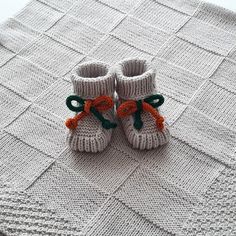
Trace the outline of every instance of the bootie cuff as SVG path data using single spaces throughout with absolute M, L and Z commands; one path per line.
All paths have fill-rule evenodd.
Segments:
M 117 94 L 118 92 L 120 98 L 126 100 L 130 99 L 135 100 L 143 99 L 150 95 L 154 93 L 155 89 L 155 71 L 146 60 L 144 60 L 135 58 L 133 59 L 127 59 L 120 62 L 119 63 L 116 67 L 117 85 Z
M 74 93 L 86 99 L 93 99 L 99 96 L 105 95 L 109 96 L 113 96 L 115 89 L 115 76 L 106 64 L 101 62 L 92 62 L 94 63 L 88 62 L 90 63 L 84 63 L 79 65 L 73 72 L 71 78 L 72 84 L 73 82 Z

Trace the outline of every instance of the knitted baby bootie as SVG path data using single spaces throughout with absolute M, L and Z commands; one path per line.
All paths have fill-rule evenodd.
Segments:
M 71 78 L 73 85 L 75 95 L 72 95 L 67 98 L 66 103 L 67 107 L 72 111 L 76 112 L 75 116 L 66 120 L 65 124 L 69 130 L 67 137 L 67 141 L 71 149 L 80 151 L 91 152 L 99 152 L 105 149 L 110 141 L 112 133 L 112 129 L 116 127 L 114 120 L 114 104 L 113 99 L 115 87 L 115 77 L 114 75 L 106 64 L 99 62 L 87 62 L 79 65 L 73 72 Z M 72 104 L 77 102 L 77 105 Z
M 155 93 L 155 71 L 146 60 L 136 59 L 127 59 L 122 61 L 116 66 L 117 88 L 119 99 L 117 110 L 117 115 L 121 120 L 127 138 L 134 148 L 142 149 L 150 149 L 155 148 L 168 142 L 170 137 L 169 131 L 163 117 L 160 114 L 157 108 L 164 103 L 164 96 Z

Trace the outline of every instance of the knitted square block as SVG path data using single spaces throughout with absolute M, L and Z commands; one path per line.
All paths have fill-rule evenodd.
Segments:
M 109 32 L 113 27 L 117 25 L 124 16 L 124 14 L 98 1 L 92 0 L 82 0 L 77 2 L 71 10 L 69 10 L 68 14 L 72 15 L 85 22 L 97 29 L 99 29 L 105 32 Z
M 210 52 L 203 49 L 183 40 L 173 36 L 166 46 L 161 49 L 157 56 L 167 61 L 183 68 L 189 71 L 197 74 L 205 78 L 207 78 L 211 76 L 223 60 L 223 57 Z
M 138 164 L 132 157 L 125 153 L 120 151 L 113 147 L 109 146 L 101 153 L 90 153 L 82 152 L 78 153 L 68 148 L 59 156 L 59 161 L 65 164 L 77 173 L 81 174 L 87 179 L 100 187 L 110 193 L 114 192 L 127 178 L 134 170 Z
M 30 104 L 30 103 L 20 96 L 14 92 L 9 89 L 8 89 L 0 84 L 0 105 L 1 109 L 0 114 L 0 127 L 3 128 L 8 125 L 13 121 L 22 113 L 23 113 Z
M 216 160 L 205 154 L 193 148 L 187 144 L 173 137 L 167 145 L 162 146 L 156 150 L 152 150 L 144 153 L 142 158 L 141 165 L 149 168 L 156 173 L 161 175 L 165 179 L 185 190 L 199 196 L 206 192 L 206 191 L 212 183 L 219 175 L 221 171 L 226 167 Z
M 204 80 L 200 77 L 190 72 L 183 69 L 179 68 L 174 65 L 162 60 L 155 58 L 153 61 L 154 68 L 156 69 L 156 87 L 158 91 L 159 92 L 164 95 L 166 94 L 167 96 L 176 100 L 177 101 L 184 103 L 188 103 L 190 100 L 192 96 L 199 87 L 203 81 Z
M 177 36 L 196 45 L 216 53 L 218 53 L 222 55 L 227 56 L 229 52 L 236 43 L 236 35 L 234 35 L 212 25 L 206 23 L 194 18 L 192 18 L 187 24 L 183 26 L 177 34 Z
M 194 16 L 195 17 L 205 22 L 215 26 L 229 32 L 235 33 L 236 27 L 236 16 L 233 11 L 228 10 L 224 8 L 220 8 L 217 6 L 213 4 L 205 3 L 204 2 L 200 4 Z
M 177 121 L 171 128 L 171 134 L 175 137 L 185 142 L 194 148 L 198 150 L 227 165 L 231 166 L 235 166 L 236 162 L 235 155 L 236 142 L 235 144 L 236 136 L 236 132 L 229 129 L 199 112 L 195 109 L 189 106 L 182 115 Z
M 38 1 L 34 0 L 33 0 L 22 9 L 15 17 L 16 20 L 30 27 L 35 30 L 40 31 L 44 31 L 51 27 L 62 15 L 62 13 L 53 8 Z
M 14 53 L 6 48 L 0 45 L 0 66 L 4 65 L 5 63 L 15 56 L 15 53 Z
M 219 86 L 212 82 L 206 82 L 197 93 L 196 93 L 191 102 L 191 105 L 209 117 L 226 126 L 236 131 L 236 94 L 232 93 L 225 89 Z
M 25 46 L 37 38 L 40 34 L 37 32 L 31 29 L 19 22 L 13 19 L 9 19 L 0 25 L 0 44 L 14 52 L 18 52 L 19 51 Z
M 188 20 L 190 17 L 187 15 L 181 12 L 177 11 L 172 8 L 170 8 L 158 3 L 157 1 L 149 0 L 145 1 L 143 1 L 133 13 L 134 16 L 140 19 L 149 23 L 155 27 L 156 27 L 170 33 L 178 31 Z
M 115 0 L 101 0 L 99 1 L 105 4 L 122 12 L 128 13 L 126 12 L 128 12 L 135 6 L 139 4 L 142 0 L 119 0 L 113 1 Z
M 23 191 L 12 190 L 9 187 L 5 189 L 3 188 L 0 189 L 0 209 L 1 207 L 0 215 L 1 227 L 0 225 L 1 235 L 14 235 L 25 234 L 32 235 L 36 234 L 41 235 L 39 234 L 63 235 L 78 236 L 78 232 L 81 230 L 74 223 L 70 221 L 66 218 L 64 218 L 55 212 L 55 210 L 45 206 L 44 202 L 37 200 L 32 196 Z
M 143 50 L 151 54 L 155 55 L 162 45 L 165 43 L 169 36 L 168 34 L 154 27 L 153 27 L 146 23 L 132 17 L 126 17 L 120 24 L 112 31 L 112 35 L 113 35 L 131 45 L 141 50 Z M 142 34 L 139 33 L 142 32 Z
M 236 82 L 235 77 L 236 79 L 236 62 L 235 62 L 225 59 L 215 72 L 210 79 L 211 80 L 215 83 L 222 87 L 223 87 L 229 91 L 236 93 Z
M 12 59 L 1 68 L 0 67 L 0 72 L 3 78 L 1 83 L 5 86 L 9 88 L 13 91 L 19 94 L 28 100 L 33 100 L 47 88 L 56 80 L 50 73 L 46 71 L 32 63 L 22 58 L 17 56 Z
M 48 36 L 49 35 L 56 40 L 78 51 L 86 54 L 100 41 L 104 34 L 85 24 L 67 15 L 65 15 L 62 19 L 57 22 L 52 28 L 47 31 Z
M 53 7 L 54 8 L 60 10 L 58 11 L 66 12 L 70 9 L 68 8 L 71 8 L 75 2 L 75 0 L 59 0 L 61 1 L 55 0 L 38 0 L 41 2 L 45 4 Z
M 161 228 L 156 226 L 149 221 L 132 210 L 119 201 L 113 198 L 109 198 L 99 210 L 95 217 L 93 219 L 82 231 L 82 235 L 92 236 L 109 235 L 143 236 L 145 235 L 160 236 L 169 236 L 173 235 Z
M 103 61 L 109 64 L 113 64 L 119 61 L 128 57 L 139 57 L 144 58 L 148 60 L 149 60 L 153 57 L 151 55 L 140 50 L 122 41 L 112 36 L 110 36 L 106 38 L 107 39 L 97 47 L 91 52 L 89 56 L 91 56 L 96 59 Z
M 7 127 L 7 131 L 15 136 L 19 139 L 37 149 L 55 158 L 64 148 L 66 146 L 65 141 L 65 128 L 63 124 L 63 120 L 62 120 L 48 112 L 36 106 L 31 106 L 28 110 L 14 121 L 11 125 Z
M 40 38 L 27 48 L 21 51 L 20 54 L 22 56 L 46 69 L 50 72 L 58 76 L 64 75 L 66 73 L 74 66 L 83 58 L 83 55 L 75 51 L 70 48 L 65 46 L 54 40 L 46 36 L 45 36 L 40 37 Z
M 33 148 L 11 135 L 4 132 L 2 135 L 0 133 L 0 164 L 1 162 L 0 169 L 0 174 L 1 178 L 5 178 L 8 183 L 24 189 L 30 186 L 41 174 L 43 172 L 47 169 L 54 160 L 41 152 Z M 37 168 L 34 167 L 37 166 Z
M 185 109 L 186 108 L 186 104 L 183 103 L 169 97 L 165 95 L 165 97 L 164 95 L 165 100 L 164 104 L 159 108 L 160 111 L 163 115 L 169 125 L 175 124 L 174 123 L 181 115 Z
M 80 228 L 89 221 L 105 201 L 107 197 L 107 195 L 79 174 L 71 170 L 65 166 L 60 163 L 55 162 L 51 167 L 38 178 L 31 187 L 27 189 L 27 193 L 29 193 L 38 198 L 44 201 L 46 206 L 54 209 L 59 215 L 68 219 L 75 223 L 79 229 Z
M 71 111 L 67 108 L 66 103 L 66 97 L 71 94 L 73 94 L 72 84 L 70 82 L 60 79 L 58 79 L 55 83 L 43 92 L 41 94 L 35 101 L 36 104 L 48 111 L 55 114 L 63 119 L 63 120 L 74 115 L 74 112 Z
M 154 224 L 171 233 L 177 232 L 180 230 L 183 223 L 187 218 L 194 205 L 198 203 L 198 199 L 193 195 L 187 192 L 182 189 L 175 186 L 149 169 L 138 168 L 127 180 L 118 190 L 114 195 L 116 199 L 117 198 L 132 210 L 136 212 Z
M 235 192 L 236 186 L 236 171 L 228 168 L 226 168 L 209 189 L 204 196 L 205 201 L 201 204 L 195 208 L 188 220 L 185 223 L 183 229 L 183 235 L 235 235 L 235 219 L 234 221 L 235 213 L 235 208 L 236 196 Z
M 154 0 L 157 2 L 168 7 L 184 13 L 189 15 L 193 15 L 199 4 L 199 0 Z

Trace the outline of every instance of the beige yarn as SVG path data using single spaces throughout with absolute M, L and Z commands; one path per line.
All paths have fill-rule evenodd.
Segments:
M 117 85 L 117 89 L 118 95 L 121 100 L 136 100 L 143 99 L 155 93 L 155 71 L 152 67 L 146 60 L 142 59 L 135 58 L 131 59 L 126 59 L 118 63 L 116 67 Z M 133 127 L 134 120 L 132 116 L 127 117 L 122 119 L 122 123 L 126 136 L 128 140 L 131 144 L 133 148 L 144 149 L 152 149 L 169 142 L 170 134 L 166 123 L 163 132 L 157 130 L 157 128 L 152 116 L 148 113 L 142 111 L 141 117 L 143 122 L 143 126 L 141 130 L 138 130 Z
M 236 236 L 236 230 L 236 84 L 236 13 L 199 0 L 69 0 L 33 0 L 20 12 L 0 25 L 0 211 L 0 235 L 9 236 L 150 236 Z M 151 60 L 156 72 L 156 88 L 166 99 L 160 110 L 168 121 L 171 137 L 169 143 L 152 150 L 133 149 L 127 140 L 121 123 L 112 133 L 112 139 L 104 151 L 98 153 L 73 151 L 65 142 L 66 130 L 64 123 L 65 119 L 74 115 L 65 105 L 65 98 L 72 94 L 71 70 L 82 61 L 97 60 L 113 65 L 128 57 L 137 57 Z M 77 136 L 83 134 L 82 141 L 94 136 L 101 128 L 92 115 L 81 121 Z M 151 120 L 143 125 L 153 126 L 153 119 L 147 114 L 143 112 L 142 120 L 147 117 Z M 141 88 L 144 92 L 144 86 L 132 87 L 130 88 Z M 74 70 L 75 78 L 79 75 Z
M 113 96 L 115 88 L 115 77 L 107 65 L 101 62 L 87 62 L 79 65 L 73 72 L 71 78 L 73 85 L 74 93 L 86 99 L 93 99 L 97 97 L 102 95 Z M 105 149 L 111 139 L 112 129 L 104 129 L 100 121 L 92 114 L 79 121 L 78 127 L 74 130 L 69 130 L 67 137 L 67 141 L 71 149 L 79 151 L 92 152 L 99 152 Z M 114 110 L 110 110 L 103 113 L 104 118 L 108 119 L 113 122 L 114 118 Z

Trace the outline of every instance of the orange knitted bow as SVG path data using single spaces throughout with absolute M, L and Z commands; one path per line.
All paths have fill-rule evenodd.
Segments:
M 70 129 L 76 129 L 78 124 L 79 119 L 80 120 L 89 114 L 92 113 L 102 122 L 102 126 L 107 129 L 114 128 L 116 127 L 116 124 L 111 122 L 103 117 L 101 113 L 100 112 L 106 111 L 110 109 L 114 106 L 114 103 L 111 97 L 107 96 L 100 96 L 92 100 L 91 99 L 87 100 L 85 100 L 80 97 L 76 95 L 72 95 L 67 98 L 66 103 L 69 109 L 76 112 L 80 112 L 72 118 L 67 119 L 65 123 L 66 127 Z M 76 101 L 82 105 L 80 106 L 74 106 L 72 105 L 72 101 Z
M 122 103 L 117 109 L 117 115 L 119 118 L 123 118 L 131 115 L 134 114 L 134 119 L 135 119 L 134 123 L 134 127 L 137 129 L 141 129 L 143 125 L 143 123 L 141 119 L 141 111 L 145 111 L 150 113 L 154 118 L 155 119 L 157 128 L 161 131 L 164 129 L 164 119 L 155 108 L 163 104 L 164 103 L 164 99 L 162 95 L 153 95 L 143 100 L 139 100 L 137 101 L 133 100 L 129 100 Z M 159 99 L 159 103 L 152 103 L 151 101 L 155 100 L 153 99 Z

